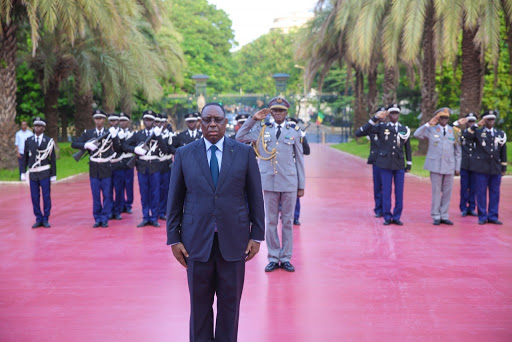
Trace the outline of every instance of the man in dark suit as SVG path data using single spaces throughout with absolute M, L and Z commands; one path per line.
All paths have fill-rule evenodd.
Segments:
M 190 341 L 236 341 L 238 328 L 240 305 L 245 273 L 245 262 L 253 258 L 259 251 L 260 243 L 264 238 L 264 207 L 261 180 L 255 153 L 251 147 L 224 137 L 227 121 L 223 107 L 216 103 L 209 103 L 202 109 L 201 122 L 204 138 L 177 149 L 171 175 L 167 214 L 167 244 L 172 246 L 173 255 L 187 270 L 191 306 L 190 329 Z M 214 338 L 213 299 L 217 294 L 217 318 Z

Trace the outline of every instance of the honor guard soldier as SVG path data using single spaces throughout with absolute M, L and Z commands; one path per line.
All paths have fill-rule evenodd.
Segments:
M 466 139 L 462 132 L 460 139 L 462 155 L 461 158 L 460 183 L 460 201 L 459 206 L 462 216 L 477 216 L 476 210 L 476 193 L 474 176 L 470 166 L 475 153 L 475 143 Z M 474 124 L 477 118 L 474 113 L 468 113 L 465 118 L 460 119 L 454 122 L 454 128 L 457 127 L 463 131 Z
M 467 141 L 475 142 L 475 156 L 470 165 L 471 171 L 475 173 L 475 180 L 478 214 L 478 223 L 481 225 L 488 223 L 497 224 L 503 224 L 498 219 L 498 214 L 500 193 L 501 177 L 505 174 L 507 165 L 506 143 L 507 137 L 504 132 L 494 127 L 496 116 L 496 112 L 491 110 L 484 113 L 480 122 L 467 129 L 463 134 Z M 487 207 L 487 192 L 489 201 Z
M 137 155 L 136 165 L 137 169 L 143 215 L 143 221 L 136 226 L 141 227 L 151 225 L 155 227 L 160 227 L 158 220 L 158 212 L 160 197 L 160 169 L 161 165 L 159 157 L 160 152 L 167 153 L 168 149 L 167 145 L 162 138 L 161 133 L 162 131 L 160 127 L 154 125 L 156 112 L 150 110 L 143 111 L 143 120 L 145 128 L 134 134 L 131 138 L 124 141 L 123 146 L 123 150 L 133 153 Z
M 111 159 L 112 175 L 111 186 L 111 190 L 113 201 L 112 212 L 109 219 L 121 220 L 122 202 L 124 197 L 122 193 L 122 187 L 124 176 L 124 168 L 122 162 L 122 156 L 123 152 L 121 151 L 115 153 L 114 157 Z M 119 126 L 120 116 L 115 113 L 110 113 L 108 117 L 109 126 L 116 128 L 120 133 Z M 117 137 L 119 138 L 119 132 Z
M 405 172 L 409 172 L 412 166 L 411 149 L 409 138 L 410 136 L 410 129 L 406 126 L 401 125 L 398 121 L 401 108 L 396 103 L 387 108 L 387 111 L 378 113 L 355 133 L 357 137 L 373 134 L 377 134 L 378 140 L 378 154 L 375 164 L 379 167 L 381 176 L 382 188 L 382 207 L 384 219 L 384 225 L 389 225 L 393 223 L 400 226 L 404 224 L 400 220 L 403 207 L 403 196 Z M 395 208 L 391 213 L 391 193 L 393 182 L 395 190 Z M 378 122 L 383 122 L 389 115 L 389 122 L 381 124 Z M 407 162 L 407 166 L 405 166 L 404 153 L 404 149 Z
M 451 109 L 445 107 L 436 111 L 434 117 L 415 131 L 414 136 L 419 139 L 428 139 L 429 145 L 424 165 L 424 169 L 429 170 L 432 188 L 431 214 L 434 225 L 446 224 L 447 225 L 453 225 L 453 222 L 449 220 L 449 208 L 453 184 L 454 175 L 459 175 L 460 171 L 461 157 L 460 142 L 458 136 L 452 127 L 448 123 L 451 113 Z
M 190 113 L 185 116 L 185 120 L 187 127 L 187 129 L 179 133 L 177 137 L 174 142 L 174 147 L 176 148 L 187 145 L 192 142 L 201 138 L 203 134 L 197 129 L 197 125 L 199 116 L 199 114 L 195 112 L 194 113 Z
M 112 211 L 112 193 L 111 189 L 112 171 L 111 161 L 117 152 L 121 151 L 120 143 L 117 135 L 118 129 L 112 126 L 108 131 L 104 127 L 104 123 L 107 116 L 102 110 L 97 109 L 93 111 L 93 117 L 95 125 L 94 129 L 85 130 L 81 136 L 72 143 L 72 148 L 83 150 L 88 150 L 90 155 L 89 162 L 89 171 L 91 188 L 93 200 L 93 214 L 95 222 L 93 228 L 101 227 L 105 228 L 108 227 L 108 221 Z
M 162 114 L 159 115 L 160 121 L 159 125 L 162 129 L 162 137 L 163 141 L 167 144 L 167 152 L 160 151 L 159 158 L 161 164 L 160 175 L 160 198 L 158 212 L 158 218 L 161 220 L 166 220 L 167 201 L 169 189 L 172 160 L 173 155 L 177 149 L 173 145 L 173 141 L 176 135 L 172 130 L 172 126 L 167 123 L 167 117 Z
M 121 212 L 124 213 L 132 214 L 134 183 L 134 167 L 130 167 L 126 164 L 135 154 L 122 150 L 122 154 L 120 156 L 116 156 L 116 159 L 120 159 L 124 175 L 122 178 L 122 184 L 119 196 L 118 196 L 117 192 L 120 187 L 116 188 L 116 194 L 121 200 Z M 122 111 L 119 115 L 119 123 L 120 129 L 118 135 L 122 147 L 124 141 L 132 137 L 134 133 L 131 129 L 130 124 L 130 116 Z
M 21 179 L 26 181 L 27 177 L 26 171 L 28 166 L 28 178 L 30 182 L 30 188 L 33 211 L 36 218 L 36 221 L 32 228 L 37 228 L 41 226 L 46 228 L 50 228 L 49 218 L 51 209 L 50 183 L 56 181 L 56 168 L 55 145 L 54 140 L 44 134 L 47 121 L 37 116 L 33 121 L 34 133 L 36 133 L 25 141 L 24 152 L 22 162 L 22 170 Z M 40 202 L 40 190 L 42 194 L 44 211 L 41 211 Z
M 300 130 L 301 134 L 301 138 L 303 150 L 303 156 L 310 155 L 310 147 L 306 137 L 306 133 L 305 130 Z M 293 225 L 301 225 L 300 220 L 299 222 L 301 206 L 299 197 L 297 197 L 294 213 L 294 216 Z M 295 128 L 296 126 L 300 128 L 300 126 L 298 126 L 298 120 L 295 118 L 291 117 L 287 117 L 287 122 L 289 122 L 291 126 L 291 127 Z
M 237 123 L 235 127 L 234 128 L 235 133 L 230 136 L 230 138 L 235 139 L 236 139 L 236 134 L 240 128 L 250 116 L 250 114 L 248 113 L 241 113 L 236 116 L 235 119 Z
M 249 118 L 237 132 L 236 139 L 242 142 L 256 142 L 255 152 L 259 158 L 259 163 L 265 202 L 266 230 L 266 236 L 269 264 L 265 267 L 265 272 L 271 272 L 280 267 L 289 272 L 296 271 L 291 262 L 293 247 L 293 216 L 297 197 L 304 196 L 305 182 L 305 175 L 303 149 L 301 138 L 300 128 L 285 121 L 290 104 L 282 97 L 275 97 L 269 101 L 269 108 L 262 109 Z M 280 208 L 281 206 L 282 232 L 282 245 L 280 242 L 277 228 Z M 274 119 L 274 123 L 265 122 L 265 118 L 270 113 Z

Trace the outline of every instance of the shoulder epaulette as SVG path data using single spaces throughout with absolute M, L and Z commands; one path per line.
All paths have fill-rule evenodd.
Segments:
M 460 128 L 456 126 L 453 126 L 453 130 L 456 132 L 461 132 Z
M 260 125 L 263 126 L 265 125 L 265 120 L 264 119 L 262 120 L 261 121 Z

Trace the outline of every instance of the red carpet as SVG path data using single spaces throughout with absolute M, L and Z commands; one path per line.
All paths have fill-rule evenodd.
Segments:
M 432 226 L 430 215 L 430 180 L 406 175 L 403 227 L 383 226 L 382 219 L 372 218 L 373 199 L 370 167 L 362 160 L 324 146 L 312 145 L 312 154 L 306 158 L 307 172 L 306 196 L 302 201 L 302 226 L 295 228 L 294 254 L 292 261 L 298 271 L 289 274 L 281 270 L 268 274 L 263 271 L 267 261 L 264 243 L 258 256 L 248 264 L 240 319 L 239 342 L 338 341 L 512 341 L 512 177 L 503 178 L 501 190 L 500 219 L 506 224 L 478 226 L 476 218 L 460 216 L 457 208 L 459 181 L 455 181 L 450 215 L 456 226 Z M 53 207 L 50 219 L 51 229 L 31 229 L 33 219 L 28 186 L 20 184 L 0 185 L 0 341 L 188 341 L 189 302 L 185 271 L 173 258 L 163 228 L 135 228 L 142 218 L 138 194 L 132 215 L 123 214 L 123 221 L 111 221 L 108 229 L 92 229 L 92 204 L 88 175 L 55 184 L 52 188 Z

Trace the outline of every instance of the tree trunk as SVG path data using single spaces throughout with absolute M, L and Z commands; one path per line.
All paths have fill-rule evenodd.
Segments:
M 80 90 L 81 86 L 80 81 L 81 80 L 80 75 L 75 73 L 75 81 L 74 102 L 76 110 L 75 117 L 75 134 L 77 137 L 80 136 L 85 129 L 93 127 L 92 113 L 93 109 L 92 107 L 93 103 L 93 94 L 92 90 L 89 90 L 84 93 Z
M 15 147 L 15 134 L 17 130 L 17 126 L 15 121 L 16 115 L 16 93 L 17 89 L 16 76 L 16 54 L 17 50 L 16 41 L 16 35 L 17 27 L 14 20 L 7 24 L 4 20 L 4 18 L 0 18 L 1 22 L 3 35 L 0 35 L 0 152 L 0 169 L 13 169 L 17 167 L 17 159 Z
M 386 66 L 384 74 L 383 89 L 383 93 L 382 100 L 385 107 L 389 106 L 392 104 L 397 102 L 396 98 L 397 78 L 398 80 L 397 69 L 396 67 L 387 68 Z
M 356 76 L 355 93 L 354 118 L 354 131 L 366 123 L 367 117 L 365 105 L 364 86 L 364 75 L 361 69 L 356 68 L 355 78 Z
M 58 100 L 60 95 L 59 88 L 61 83 L 55 80 L 56 79 L 51 79 L 49 83 L 48 88 L 45 94 L 45 116 L 47 123 L 46 129 L 45 133 L 56 141 L 58 141 L 59 129 L 59 125 L 58 118 L 59 120 L 58 104 Z
M 67 142 L 68 140 L 68 113 L 60 112 L 59 113 L 61 125 L 61 141 Z
M 471 112 L 478 114 L 480 112 L 483 93 L 484 73 L 483 57 L 481 49 L 473 42 L 477 31 L 477 27 L 473 29 L 463 29 L 461 65 L 462 69 L 461 86 L 460 116 L 464 117 Z
M 377 81 L 377 71 L 376 67 L 369 71 L 367 78 L 368 80 L 367 109 L 367 117 L 370 118 L 378 107 L 377 100 L 378 96 Z
M 436 73 L 436 61 L 434 47 L 434 33 L 435 15 L 433 1 L 431 0 L 427 8 L 425 20 L 424 33 L 422 46 L 423 50 L 422 77 L 421 96 L 422 94 L 421 110 L 422 114 L 421 125 L 427 122 L 432 118 L 437 106 L 437 94 L 435 89 L 436 83 L 435 79 Z M 426 154 L 428 147 L 428 140 L 424 139 L 419 141 L 418 153 L 422 155 Z
M 105 113 L 110 114 L 114 112 L 115 111 L 115 107 L 108 98 L 106 94 L 105 87 L 106 86 L 102 84 L 102 92 L 103 96 L 102 101 L 102 109 Z

